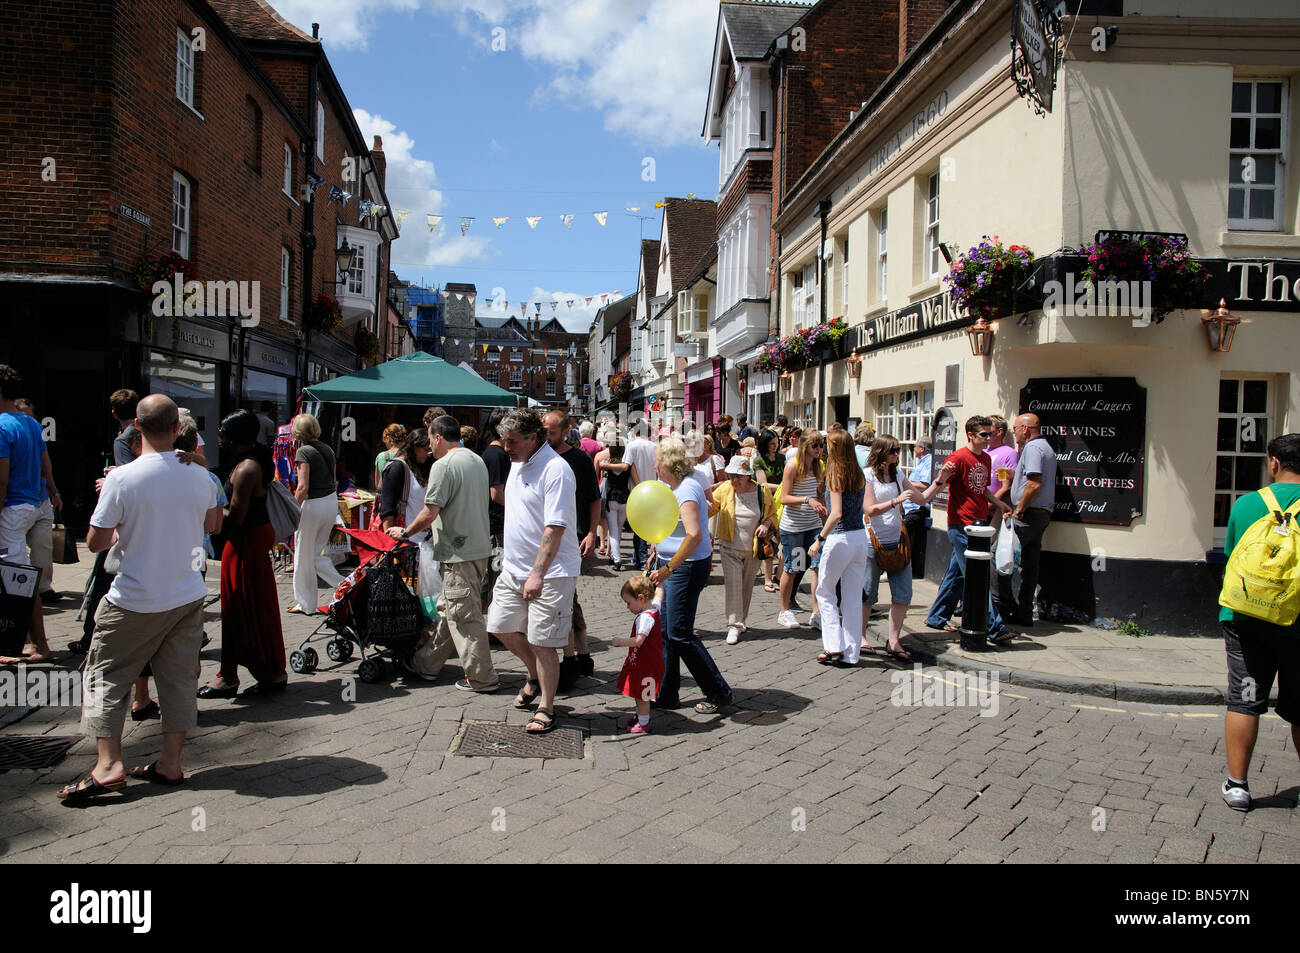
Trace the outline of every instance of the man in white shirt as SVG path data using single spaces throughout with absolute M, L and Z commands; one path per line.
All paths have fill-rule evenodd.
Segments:
M 632 464 L 641 481 L 653 481 L 655 477 L 655 444 L 643 435 L 642 430 L 643 425 L 630 429 L 624 455 L 624 462 Z M 649 544 L 633 533 L 634 567 L 639 570 L 644 568 L 649 550 Z M 629 488 L 635 487 L 635 483 L 630 483 Z
M 90 523 L 87 546 L 97 553 L 120 541 L 121 566 L 95 616 L 95 629 L 85 667 L 82 730 L 97 739 L 98 761 L 86 778 L 57 792 L 69 803 L 85 802 L 126 785 L 127 775 L 122 759 L 121 738 L 129 691 L 147 662 L 152 668 L 161 705 L 163 750 L 152 765 L 132 769 L 129 776 L 173 787 L 185 781 L 180 759 L 185 734 L 197 725 L 196 691 L 202 634 L 202 610 L 206 587 L 198 572 L 204 557 L 203 536 L 221 530 L 222 510 L 217 504 L 217 487 L 202 467 L 184 465 L 171 450 L 179 425 L 178 408 L 167 396 L 154 394 L 138 402 L 135 423 L 143 438 L 141 455 L 128 466 L 115 468 L 107 477 Z
M 540 696 L 539 707 L 525 729 L 532 733 L 547 733 L 555 727 L 554 702 L 560 666 L 556 651 L 566 647 L 570 633 L 573 599 L 581 563 L 576 536 L 576 481 L 571 466 L 548 445 L 541 417 L 533 410 L 515 409 L 506 414 L 498 428 L 502 444 L 512 463 L 506 486 L 502 570 L 494 587 L 486 628 L 527 666 L 529 680 L 514 705 L 523 710 Z

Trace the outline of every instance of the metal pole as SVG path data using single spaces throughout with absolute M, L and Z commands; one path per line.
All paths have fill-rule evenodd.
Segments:
M 987 646 L 989 616 L 990 584 L 992 561 L 992 540 L 996 533 L 993 527 L 982 525 L 971 525 L 963 528 L 967 537 L 966 568 L 964 580 L 962 624 L 959 630 L 961 648 L 967 651 L 983 651 Z

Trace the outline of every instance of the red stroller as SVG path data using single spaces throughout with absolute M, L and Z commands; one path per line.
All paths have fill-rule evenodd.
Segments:
M 327 656 L 334 662 L 346 662 L 352 657 L 354 643 L 360 650 L 362 658 L 357 675 L 367 684 L 378 681 L 396 665 L 409 660 L 418 640 L 423 621 L 419 600 L 407 580 L 415 578 L 418 564 L 418 545 L 395 541 L 382 530 L 343 530 L 358 543 L 361 554 L 360 565 L 338 587 L 331 602 L 319 608 L 326 618 L 288 658 L 289 667 L 297 674 L 308 674 L 316 670 L 320 657 L 308 644 L 326 632 L 332 636 L 326 645 Z

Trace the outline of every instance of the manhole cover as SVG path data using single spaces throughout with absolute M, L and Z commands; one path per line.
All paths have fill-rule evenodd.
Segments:
M 36 736 L 9 736 L 0 738 L 0 770 L 23 769 L 39 769 L 53 766 L 61 762 L 71 747 L 78 741 L 80 737 Z
M 530 734 L 521 726 L 513 726 L 500 723 L 469 723 L 466 727 L 456 754 L 467 757 L 570 758 L 583 759 L 583 733 L 573 728 L 558 728 L 546 734 Z

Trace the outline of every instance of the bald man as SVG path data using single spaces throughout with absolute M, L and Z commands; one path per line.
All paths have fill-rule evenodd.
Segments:
M 1014 424 L 1014 433 L 1019 453 L 1013 479 L 1008 491 L 1012 508 L 1011 518 L 1022 548 L 1020 568 L 1021 580 L 1018 597 L 1012 596 L 1012 576 L 998 574 L 998 611 L 1007 622 L 1021 626 L 1032 626 L 1043 537 L 1050 523 L 1055 503 L 1057 460 L 1055 452 L 1041 433 L 1040 421 L 1036 415 L 1026 413 L 1017 417 Z
M 202 466 L 186 466 L 172 450 L 179 427 L 178 408 L 167 395 L 153 394 L 138 402 L 134 426 L 142 436 L 141 455 L 132 463 L 109 472 L 91 520 L 87 543 L 90 552 L 106 551 L 116 540 L 121 542 L 121 566 L 95 616 L 95 628 L 86 662 L 82 730 L 97 741 L 97 764 L 79 783 L 62 788 L 57 795 L 69 803 L 83 803 L 126 785 L 128 775 L 122 759 L 121 738 L 130 688 L 146 664 L 151 665 L 161 705 L 163 740 L 161 756 L 149 766 L 131 769 L 129 777 L 174 787 L 185 781 L 180 759 L 185 734 L 196 725 L 196 690 L 202 634 L 202 608 L 207 589 L 197 570 L 203 565 L 204 533 L 218 533 L 222 519 L 216 486 Z

